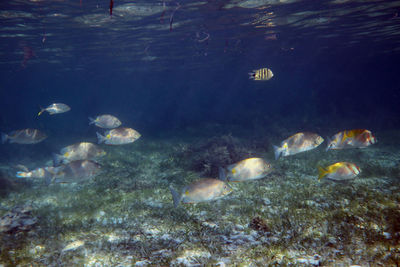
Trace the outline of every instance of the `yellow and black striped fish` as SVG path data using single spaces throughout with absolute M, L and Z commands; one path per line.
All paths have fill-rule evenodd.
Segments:
M 262 69 L 254 70 L 249 73 L 249 79 L 251 79 L 261 81 L 265 81 L 269 80 L 274 76 L 272 72 L 269 68 L 260 68 Z

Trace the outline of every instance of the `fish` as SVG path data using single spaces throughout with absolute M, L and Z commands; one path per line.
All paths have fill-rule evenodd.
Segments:
M 122 124 L 120 120 L 114 116 L 107 114 L 103 115 L 100 115 L 95 118 L 96 119 L 89 117 L 90 123 L 89 121 L 89 125 L 94 124 L 98 127 L 102 128 L 111 129 L 119 127 Z
M 226 171 L 224 168 L 219 168 L 219 179 L 224 181 L 235 182 L 264 178 L 266 176 L 272 171 L 271 165 L 261 158 L 249 158 L 239 162 L 235 164 L 230 165 L 226 167 Z
M 233 191 L 231 187 L 225 182 L 221 180 L 212 178 L 202 178 L 184 187 L 180 195 L 175 189 L 170 186 L 169 188 L 171 192 L 175 209 L 181 202 L 186 204 L 190 204 L 210 201 L 222 198 L 229 194 Z
M 42 107 L 40 111 L 38 114 L 39 117 L 42 113 L 46 111 L 51 115 L 68 112 L 71 108 L 67 105 L 62 103 L 54 103 L 43 109 Z
M 268 68 L 260 68 L 262 69 L 253 70 L 252 72 L 248 73 L 249 75 L 249 79 L 255 80 L 258 81 L 266 81 L 271 79 L 274 75 L 272 71 Z
M 345 162 L 338 162 L 336 163 L 331 165 L 324 168 L 322 167 L 318 167 L 319 173 L 318 181 L 325 177 L 332 180 L 339 181 L 349 180 L 353 179 L 357 176 L 358 176 L 361 171 L 360 168 L 353 163 Z
M 82 247 L 85 243 L 84 241 L 78 240 L 73 242 L 72 242 L 68 244 L 63 248 L 61 252 L 65 252 L 75 250 L 80 247 Z
M 332 138 L 328 138 L 328 144 L 326 150 L 327 151 L 330 149 L 336 149 L 359 148 L 364 148 L 376 143 L 377 141 L 376 137 L 372 133 L 371 131 L 364 129 L 356 129 L 352 130 L 345 130 L 335 134 Z
M 43 167 L 39 168 L 29 171 L 19 171 L 15 174 L 17 178 L 45 178 L 48 184 L 52 182 L 60 183 L 77 182 L 90 179 L 94 177 L 99 173 L 101 169 L 101 165 L 93 161 L 89 160 L 75 160 L 77 161 L 72 161 L 67 164 L 62 165 L 55 167 Z
M 105 151 L 95 144 L 88 142 L 82 142 L 71 145 L 65 147 L 60 150 L 60 154 L 53 154 L 53 161 L 55 166 L 77 160 L 94 159 L 106 155 Z
M 54 176 L 52 182 L 61 183 L 78 182 L 88 180 L 96 176 L 100 173 L 101 167 L 99 163 L 89 160 L 76 160 L 60 166 L 58 172 Z
M 24 129 L 13 131 L 9 134 L 1 133 L 1 139 L 3 144 L 9 141 L 9 143 L 26 144 L 35 144 L 41 142 L 47 138 L 47 135 L 41 131 L 36 129 L 28 128 Z
M 110 145 L 119 145 L 132 143 L 141 137 L 140 133 L 139 133 L 135 130 L 131 128 L 120 127 L 122 128 L 118 128 L 107 131 L 104 135 L 104 136 L 97 132 L 96 132 L 98 140 L 98 144 L 104 143 Z
M 307 132 L 301 132 L 293 135 L 281 142 L 280 147 L 276 146 L 273 146 L 274 149 L 275 159 L 279 159 L 280 156 L 284 156 L 283 157 L 314 149 L 320 145 L 324 140 L 322 137 L 315 133 Z
M 16 177 L 19 178 L 40 178 L 51 179 L 60 171 L 60 167 L 41 167 L 28 171 L 30 170 L 26 169 L 23 171 L 19 171 L 16 173 Z

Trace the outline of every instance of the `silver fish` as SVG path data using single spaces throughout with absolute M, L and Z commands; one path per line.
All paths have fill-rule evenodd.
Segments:
M 281 143 L 280 147 L 276 146 L 273 146 L 275 155 L 275 159 L 277 159 L 281 156 L 287 156 L 314 149 L 320 145 L 324 140 L 322 137 L 317 134 L 308 132 L 301 132 L 291 136 L 283 141 Z
M 19 171 L 16 173 L 16 177 L 19 178 L 41 178 L 50 179 L 54 178 L 61 169 L 60 167 L 42 167 L 30 171 L 26 169 L 23 171 Z
M 94 124 L 98 127 L 102 128 L 111 129 L 119 127 L 121 125 L 121 121 L 119 119 L 114 116 L 107 114 L 103 115 L 100 115 L 95 118 L 93 118 L 89 117 L 90 123 L 89 121 L 89 125 Z
M 62 113 L 69 111 L 71 109 L 68 105 L 61 103 L 54 103 L 41 110 L 38 114 L 39 117 L 43 112 L 47 111 L 50 115 L 52 115 Z
M 221 168 L 219 169 L 220 173 L 220 180 L 226 180 L 230 182 L 234 182 L 250 180 L 263 178 L 269 174 L 272 170 L 271 165 L 264 160 L 260 158 L 249 158 L 239 162 L 235 164 L 230 165 L 225 169 Z
M 66 183 L 71 182 L 78 182 L 91 179 L 100 173 L 101 168 L 100 164 L 90 160 L 76 160 L 69 163 L 65 165 L 60 166 L 59 170 L 56 174 L 53 179 L 56 182 Z
M 171 186 L 170 189 L 173 198 L 174 208 L 178 206 L 180 202 L 185 203 L 196 203 L 210 201 L 218 199 L 223 197 L 227 195 L 232 192 L 232 188 L 225 182 L 217 179 L 211 178 L 204 178 L 196 181 L 184 187 L 180 195 L 178 192 L 176 192 Z
M 35 144 L 40 142 L 47 138 L 47 135 L 40 131 L 36 129 L 33 129 L 29 128 L 27 129 L 17 130 L 10 133 L 8 135 L 3 133 L 1 135 L 2 143 L 4 143 L 8 141 L 11 143 L 24 144 Z
M 104 136 L 97 132 L 98 142 L 99 144 L 103 142 L 106 144 L 111 145 L 119 145 L 132 143 L 141 137 L 140 133 L 139 133 L 135 130 L 131 128 L 130 128 L 120 127 L 122 128 L 113 129 L 106 132 Z
M 63 148 L 60 150 L 60 154 L 53 154 L 53 157 L 54 165 L 58 165 L 62 163 L 66 163 L 77 160 L 94 159 L 98 157 L 105 156 L 106 152 L 98 146 L 92 143 L 88 142 L 82 142 L 80 143 L 74 144 Z
M 29 171 L 24 172 L 20 171 L 16 173 L 16 177 L 21 178 L 45 178 L 47 183 L 54 182 L 60 183 L 77 182 L 86 180 L 90 179 L 100 173 L 101 167 L 98 163 L 88 160 L 75 160 L 77 161 L 72 161 L 67 164 L 54 167 L 47 167 L 39 168 Z

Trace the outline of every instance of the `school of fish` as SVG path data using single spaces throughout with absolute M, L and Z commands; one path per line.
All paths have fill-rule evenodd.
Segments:
M 233 189 L 228 183 L 233 182 L 239 182 L 250 181 L 267 177 L 273 170 L 272 164 L 261 158 L 252 157 L 224 167 L 219 167 L 219 178 L 205 178 L 199 179 L 183 187 L 182 191 L 176 191 L 171 185 L 169 188 L 172 195 L 174 207 L 178 207 L 180 203 L 191 204 L 216 200 L 224 197 L 232 193 Z M 80 142 L 61 148 L 59 154 L 53 152 L 53 166 L 45 166 L 30 170 L 23 166 L 21 171 L 16 172 L 16 178 L 44 178 L 47 183 L 58 182 L 64 183 L 85 181 L 94 177 L 100 173 L 101 167 L 97 160 L 106 155 L 105 150 L 95 144 L 88 142 Z M 105 114 L 89 119 L 89 125 L 94 125 L 100 128 L 108 129 L 103 135 L 97 132 L 98 144 L 115 145 L 123 145 L 132 143 L 141 137 L 140 133 L 129 127 L 119 127 L 123 124 L 116 116 Z M 324 138 L 314 132 L 299 132 L 283 140 L 279 146 L 273 146 L 276 161 L 281 157 L 286 157 L 316 149 L 324 142 Z M 376 143 L 377 140 L 371 131 L 364 129 L 343 130 L 328 138 L 326 151 L 353 148 L 365 148 Z M 319 173 L 318 180 L 325 178 L 335 181 L 344 181 L 354 179 L 360 174 L 361 170 L 356 164 L 349 162 L 336 162 L 326 167 L 318 166 Z M 37 129 L 28 128 L 10 132 L 9 134 L 1 133 L 2 143 L 30 144 L 36 144 L 46 139 L 48 135 Z M 60 103 L 53 103 L 46 108 L 40 110 L 39 115 L 46 111 L 51 115 L 66 112 L 71 109 L 68 105 Z M 270 80 L 273 75 L 271 69 L 263 68 L 249 73 L 252 80 Z
M 39 178 L 43 179 L 48 183 L 56 182 L 57 183 L 64 183 L 79 182 L 91 179 L 100 173 L 101 167 L 97 160 L 106 155 L 105 150 L 95 144 L 88 142 L 79 142 L 65 147 L 60 150 L 59 154 L 53 152 L 53 166 L 44 166 L 30 170 L 22 165 L 18 165 L 21 170 L 16 173 L 16 178 Z M 93 124 L 98 127 L 102 128 L 111 129 L 103 136 L 96 132 L 99 139 L 99 144 L 103 142 L 109 145 L 120 145 L 132 143 L 142 136 L 135 130 L 131 128 L 123 127 L 118 128 L 122 123 L 117 117 L 108 114 L 100 115 L 93 119 L 89 118 L 89 125 Z M 37 129 L 25 128 L 27 129 L 16 130 L 6 134 L 1 132 L 1 139 L 3 144 L 7 142 L 19 144 L 36 144 L 43 141 L 48 137 L 45 133 Z M 38 117 L 46 111 L 51 115 L 68 112 L 71 108 L 67 105 L 62 103 L 53 103 L 39 111 Z

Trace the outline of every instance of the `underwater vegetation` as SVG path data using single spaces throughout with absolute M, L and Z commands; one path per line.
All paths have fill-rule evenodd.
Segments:
M 108 266 L 112 265 L 163 266 L 225 266 L 241 264 L 245 266 L 285 265 L 308 266 L 335 266 L 364 265 L 398 266 L 400 262 L 400 205 L 399 148 L 385 146 L 384 140 L 369 149 L 325 152 L 323 148 L 275 160 L 272 149 L 258 148 L 240 138 L 229 135 L 221 135 L 189 142 L 164 139 L 160 140 L 142 139 L 133 145 L 114 147 L 105 147 L 107 153 L 101 161 L 103 171 L 91 180 L 77 184 L 46 184 L 41 180 L 27 181 L 11 178 L 12 170 L 2 165 L 3 179 L 10 181 L 9 193 L 1 196 L 0 215 L 0 224 L 5 226 L 5 219 L 16 218 L 12 223 L 18 226 L 11 231 L 1 231 L 0 236 L 0 263 L 4 265 L 53 265 Z M 168 186 L 180 188 L 206 175 L 217 178 L 219 165 L 225 166 L 256 154 L 272 162 L 275 171 L 263 179 L 230 184 L 233 189 L 232 193 L 219 200 L 195 204 L 183 204 L 175 209 Z M 339 182 L 324 180 L 318 181 L 318 166 L 334 162 L 340 159 L 357 163 L 362 171 L 358 177 L 351 181 Z
M 234 163 L 251 156 L 252 152 L 242 143 L 236 138 L 231 135 L 224 135 L 220 136 L 216 136 L 205 140 L 200 140 L 190 145 L 183 151 L 182 158 L 190 158 L 190 167 L 195 171 L 201 173 L 203 176 L 218 177 L 218 167 L 225 166 Z

